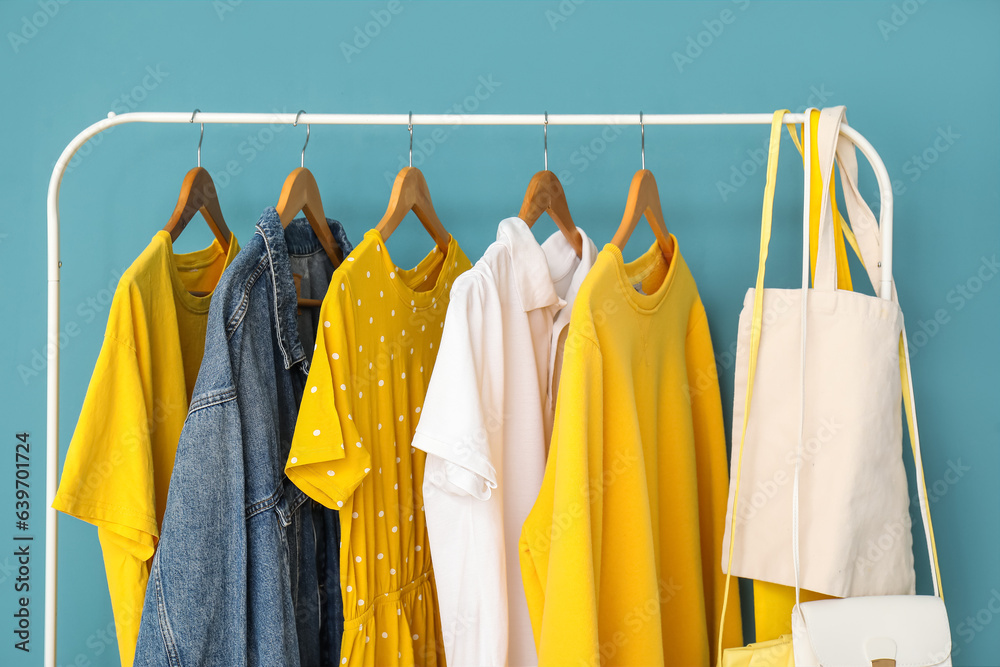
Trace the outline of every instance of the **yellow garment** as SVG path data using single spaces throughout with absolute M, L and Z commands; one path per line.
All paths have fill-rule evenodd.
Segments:
M 754 603 L 755 635 L 759 641 L 776 638 L 782 635 L 791 635 L 791 616 L 795 601 L 795 588 L 779 584 L 753 579 Z M 800 598 L 802 602 L 829 599 L 836 599 L 831 596 L 800 588 Z
M 706 316 L 694 280 L 673 239 L 675 250 L 668 266 L 656 244 L 634 262 L 625 265 L 620 250 L 609 243 L 600 254 L 577 295 L 566 344 L 553 434 L 541 492 L 522 530 L 520 542 L 522 575 L 541 665 L 708 665 L 715 657 L 725 578 L 719 567 L 728 491 L 726 446 L 717 374 Z M 743 644 L 738 600 L 725 619 L 725 647 Z M 729 598 L 739 600 L 735 580 Z
M 726 650 L 722 660 L 722 667 L 794 667 L 794 661 L 792 637 L 790 633 L 772 640 L 749 644 L 745 647 L 730 648 Z
M 436 248 L 415 268 L 405 272 L 394 264 L 378 231 L 371 230 L 335 273 L 321 310 L 321 326 L 285 472 L 300 489 L 325 506 L 340 510 L 342 537 L 340 574 L 345 618 L 341 665 L 444 665 L 444 649 L 424 515 L 422 492 L 425 453 L 410 446 L 437 352 L 452 282 L 471 265 L 452 237 L 446 256 Z
M 96 525 L 103 552 L 122 665 L 132 666 L 149 569 L 159 535 L 176 449 L 203 356 L 210 296 L 223 271 L 240 249 L 234 235 L 227 255 L 217 240 L 201 251 L 174 255 L 170 233 L 161 230 L 120 279 L 111 305 L 105 337 L 66 458 L 53 508 Z M 207 292 L 207 296 L 195 296 L 190 292 Z

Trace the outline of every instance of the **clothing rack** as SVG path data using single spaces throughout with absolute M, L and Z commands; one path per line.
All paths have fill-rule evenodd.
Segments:
M 771 125 L 772 114 L 492 114 L 364 114 L 218 113 L 197 111 L 193 114 L 188 112 L 133 112 L 117 115 L 113 112 L 80 132 L 65 148 L 56 163 L 51 176 L 47 196 L 47 279 L 48 283 L 47 334 L 47 414 L 45 490 L 46 504 L 46 530 L 44 624 L 44 667 L 56 667 L 57 536 L 57 512 L 52 507 L 58 484 L 59 460 L 59 403 L 60 251 L 59 191 L 65 170 L 76 151 L 90 138 L 111 127 L 128 123 L 169 123 L 311 125 L 450 125 L 533 125 L 591 125 Z M 877 151 L 866 138 L 845 123 L 840 132 L 859 149 L 873 167 L 879 188 L 882 280 L 879 296 L 891 300 L 893 191 L 889 174 Z M 789 113 L 784 116 L 784 123 L 802 123 L 806 118 L 804 113 Z

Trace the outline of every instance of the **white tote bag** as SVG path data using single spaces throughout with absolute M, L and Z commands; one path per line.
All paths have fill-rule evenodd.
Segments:
M 822 142 L 814 142 L 804 122 L 806 165 L 804 256 L 808 256 L 808 216 L 811 198 L 823 197 L 814 284 L 806 300 L 808 337 L 803 347 L 802 301 L 806 289 L 763 289 L 774 186 L 770 165 L 757 284 L 748 291 L 740 318 L 736 361 L 732 471 L 723 550 L 723 570 L 738 576 L 794 587 L 790 513 L 796 457 L 801 456 L 801 588 L 838 597 L 909 594 L 915 591 L 908 489 L 902 458 L 900 343 L 903 317 L 895 298 L 889 300 L 836 288 L 837 280 L 831 205 L 828 196 L 838 142 L 837 134 L 825 133 Z M 756 299 L 762 314 L 751 404 L 738 389 L 747 387 L 754 308 Z M 823 187 L 810 187 L 812 158 L 810 145 L 817 143 Z M 775 174 L 781 124 L 776 122 L 770 148 Z M 740 460 L 742 464 L 738 516 L 732 517 Z M 734 522 L 736 528 L 730 570 L 727 559 Z M 803 285 L 808 285 L 808 260 L 803 266 Z M 843 116 L 843 107 L 822 112 Z M 749 414 L 744 427 L 744 409 L 749 405 Z M 796 452 L 802 434 L 802 453 Z
M 915 413 L 908 351 L 904 332 L 899 343 L 902 363 L 899 368 L 917 480 L 917 493 L 933 576 L 934 596 L 897 595 L 861 597 L 800 603 L 799 503 L 804 491 L 800 477 L 805 461 L 801 457 L 795 469 L 792 499 L 793 562 L 796 581 L 796 604 L 792 612 L 792 640 L 795 666 L 800 667 L 840 666 L 845 667 L 950 667 L 952 642 L 946 608 L 941 593 L 940 576 L 926 492 Z M 840 125 L 845 121 L 843 107 L 823 111 L 819 123 L 819 146 L 835 144 L 847 206 L 855 231 L 860 254 L 874 285 L 881 281 L 881 268 L 876 258 L 880 255 L 880 242 L 874 218 L 857 189 L 857 166 L 853 144 L 840 137 Z M 813 332 L 808 329 L 808 318 L 803 318 L 803 348 L 808 349 Z M 822 225 L 832 228 L 832 220 L 821 220 L 820 238 L 831 229 L 822 230 Z M 800 391 L 805 391 L 805 376 L 800 376 Z M 802 451 L 805 442 L 799 440 L 798 453 Z M 896 297 L 894 284 L 890 283 L 894 301 Z M 809 310 L 806 302 L 802 312 Z

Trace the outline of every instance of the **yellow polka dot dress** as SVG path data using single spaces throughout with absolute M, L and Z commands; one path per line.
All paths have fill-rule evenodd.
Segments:
M 286 467 L 287 476 L 310 497 L 340 512 L 342 531 L 340 558 L 345 625 L 340 664 L 353 666 L 444 665 L 444 652 L 421 494 L 425 454 L 410 447 L 440 340 L 451 284 L 471 264 L 452 237 L 446 255 L 436 248 L 412 270 L 402 270 L 394 264 L 378 231 L 371 230 L 335 273 L 321 311 L 321 325 Z

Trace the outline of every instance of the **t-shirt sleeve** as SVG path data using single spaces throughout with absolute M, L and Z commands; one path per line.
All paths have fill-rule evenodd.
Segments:
M 722 544 L 727 509 L 729 481 L 726 453 L 726 441 L 717 371 L 707 319 L 702 303 L 697 300 L 692 309 L 686 343 L 686 358 L 691 405 L 697 473 L 698 502 L 703 572 L 702 577 L 712 665 L 716 661 L 719 621 L 721 616 L 726 577 L 717 564 L 723 559 Z M 727 614 L 724 626 L 724 647 L 743 646 L 738 582 L 734 576 L 731 581 Z
M 540 664 L 598 665 L 599 660 L 597 596 L 599 588 L 601 525 L 603 510 L 603 445 L 604 411 L 602 362 L 600 349 L 594 341 L 571 330 L 567 338 L 552 438 L 541 491 L 522 529 L 519 546 L 522 577 Z
M 486 327 L 500 328 L 500 322 L 484 320 L 485 290 L 480 276 L 471 271 L 458 278 L 452 289 L 439 351 L 411 446 L 428 453 L 424 482 L 446 492 L 487 500 L 497 484 L 496 472 L 491 460 L 491 441 L 500 435 L 502 426 L 500 398 L 503 394 L 503 374 L 486 363 Z M 493 360 L 502 366 L 502 357 Z M 496 330 L 490 336 L 500 336 Z
M 285 470 L 288 477 L 307 495 L 330 509 L 339 509 L 370 471 L 371 455 L 354 423 L 352 414 L 353 396 L 357 395 L 355 367 L 359 351 L 355 339 L 350 304 L 352 296 L 349 284 L 342 278 L 332 284 L 322 305 L 317 341 L 297 419 L 291 448 Z

